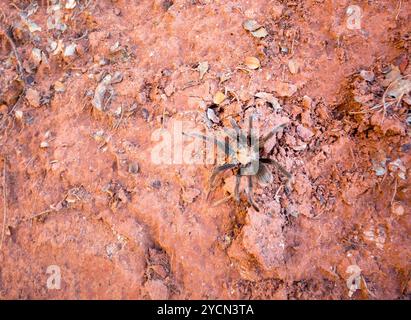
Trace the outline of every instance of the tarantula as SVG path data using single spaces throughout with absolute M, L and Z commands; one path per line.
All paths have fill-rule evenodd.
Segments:
M 261 157 L 263 146 L 277 132 L 286 126 L 286 124 L 282 124 L 276 127 L 263 137 L 259 138 L 253 134 L 252 126 L 253 118 L 251 115 L 249 121 L 249 125 L 247 135 L 242 131 L 234 119 L 230 117 L 230 122 L 234 130 L 229 130 L 225 129 L 227 136 L 224 142 L 217 139 L 215 141 L 218 148 L 225 152 L 226 163 L 215 167 L 212 172 L 209 182 L 209 190 L 207 195 L 207 199 L 215 187 L 215 182 L 217 175 L 226 171 L 232 170 L 236 178 L 234 194 L 215 203 L 217 205 L 229 200 L 234 196 L 236 202 L 240 202 L 240 185 L 242 176 L 247 176 L 247 184 L 246 193 L 248 202 L 256 211 L 260 211 L 253 198 L 253 177 L 256 177 L 257 182 L 262 185 L 266 185 L 272 182 L 273 176 L 267 167 L 269 165 L 275 166 L 281 173 L 287 177 L 287 182 L 291 179 L 292 175 L 281 165 L 275 160 Z M 214 142 L 214 138 L 191 132 L 191 136 Z M 237 142 L 233 144 L 229 143 L 232 141 Z

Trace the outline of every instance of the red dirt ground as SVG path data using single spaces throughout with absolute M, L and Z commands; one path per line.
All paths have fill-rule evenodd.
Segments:
M 134 0 L 76 1 L 76 8 L 51 11 L 43 0 L 27 19 L 35 24 L 23 20 L 30 1 L 0 1 L 1 14 L 0 55 L 0 149 L 1 161 L 0 299 L 409 299 L 411 294 L 411 254 L 410 128 L 407 122 L 410 86 L 401 99 L 385 111 L 371 108 L 381 102 L 385 92 L 396 85 L 395 78 L 411 75 L 410 59 L 411 2 L 407 1 L 355 1 L 362 10 L 361 29 L 347 29 L 347 9 L 351 1 L 308 0 L 304 1 Z M 233 115 L 243 128 L 249 114 L 258 114 L 260 131 L 266 132 L 276 124 L 289 123 L 267 148 L 269 156 L 283 164 L 295 177 L 287 190 L 282 175 L 273 169 L 274 182 L 266 187 L 256 187 L 254 195 L 261 212 L 251 209 L 244 198 L 240 206 L 231 201 L 213 208 L 205 196 L 212 165 L 155 165 L 151 160 L 152 134 L 157 128 L 171 129 L 174 120 L 190 120 L 201 129 L 205 105 L 209 107 L 217 90 L 234 92 L 216 111 L 221 123 L 213 125 L 213 131 L 229 125 L 228 116 Z M 122 73 L 122 81 L 112 84 L 105 96 L 103 112 L 92 105 L 95 88 L 107 74 Z M 256 19 L 269 33 L 264 39 L 255 38 L 242 27 L 245 20 Z M 47 289 L 47 269 L 52 264 L 61 269 L 61 289 Z M 253 95 L 263 90 L 277 97 L 283 109 L 276 110 Z M 261 69 L 246 71 L 238 68 L 249 55 L 261 60 Z M 67 30 L 48 29 L 47 20 L 58 12 Z M 352 266 L 359 266 L 358 287 L 350 292 L 346 282 L 353 280 Z M 228 175 L 212 197 L 221 199 L 231 182 Z M 61 40 L 63 50 L 76 43 L 74 55 L 66 56 L 51 42 Z M 196 66 L 206 60 L 210 67 L 201 80 Z M 232 78 L 220 84 L 220 75 L 232 71 Z M 42 50 L 41 61 L 32 53 L 34 48 Z M 360 74 L 362 70 L 374 72 L 372 78 Z M 19 70 L 13 44 L 23 67 Z

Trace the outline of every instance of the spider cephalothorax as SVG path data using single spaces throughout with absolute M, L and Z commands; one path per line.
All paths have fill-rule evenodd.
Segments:
M 211 175 L 209 184 L 210 186 L 209 194 L 215 187 L 215 181 L 218 174 L 230 170 L 235 174 L 236 180 L 233 196 L 238 203 L 240 200 L 240 183 L 243 176 L 247 177 L 247 184 L 246 193 L 249 204 L 253 206 L 255 210 L 260 211 L 253 199 L 253 178 L 255 177 L 257 181 L 260 185 L 269 185 L 273 180 L 273 176 L 271 172 L 266 166 L 273 165 L 286 176 L 289 181 L 291 174 L 275 160 L 261 157 L 264 144 L 277 132 L 287 124 L 282 124 L 276 127 L 265 136 L 258 138 L 253 131 L 253 125 L 252 127 L 253 118 L 250 116 L 248 132 L 244 133 L 240 128 L 235 120 L 231 118 L 230 120 L 233 130 L 225 130 L 228 137 L 224 142 L 218 139 L 215 141 L 217 145 L 225 154 L 225 163 L 214 168 Z M 199 137 L 205 140 L 213 141 L 215 139 L 198 134 L 193 133 L 192 136 Z M 230 196 L 216 203 L 219 204 L 233 197 Z

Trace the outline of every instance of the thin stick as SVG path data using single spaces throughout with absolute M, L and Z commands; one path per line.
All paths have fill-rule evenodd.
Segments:
M 17 48 L 9 32 L 4 30 L 5 29 L 1 28 L 0 31 L 6 37 L 9 42 L 11 46 L 16 59 L 18 64 L 18 71 L 23 80 L 24 80 L 23 73 L 24 75 L 24 71 L 22 63 L 17 51 Z
M 400 0 L 399 0 L 398 9 L 395 19 L 395 20 L 399 20 L 398 19 L 401 9 L 402 1 Z
M 6 180 L 6 158 L 3 158 L 4 165 L 3 172 L 3 220 L 1 237 L 0 244 L 0 250 L 2 250 L 2 247 L 4 239 L 6 227 L 7 215 L 7 199 Z
M 20 57 L 17 51 L 17 48 L 12 38 L 11 33 L 10 33 L 2 28 L 4 27 L 0 27 L 0 33 L 4 35 L 9 42 L 12 48 L 12 50 L 16 59 L 18 66 L 17 70 L 21 79 L 23 83 L 23 89 L 18 98 L 16 102 L 8 113 L 10 115 L 15 109 L 21 100 L 21 99 L 24 94 L 26 89 L 25 85 L 25 81 L 24 70 Z
M 394 192 L 390 203 L 392 207 L 393 202 L 394 202 L 397 191 L 397 179 L 395 176 L 394 181 Z

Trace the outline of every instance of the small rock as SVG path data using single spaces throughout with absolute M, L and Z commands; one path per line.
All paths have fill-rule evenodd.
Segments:
M 274 90 L 276 91 L 279 96 L 284 97 L 289 97 L 293 95 L 293 94 L 297 92 L 297 86 L 295 85 L 283 82 L 277 81 L 274 86 Z
M 167 97 L 169 97 L 174 93 L 175 89 L 174 85 L 171 83 L 167 85 L 164 89 L 164 91 Z
M 361 70 L 360 72 L 360 76 L 365 80 L 369 82 L 372 82 L 375 78 L 375 76 L 373 72 L 371 71 Z
M 106 252 L 107 256 L 111 259 L 113 256 L 114 255 L 119 251 L 119 247 L 118 244 L 114 243 L 110 243 L 110 244 L 106 246 Z
M 393 203 L 391 207 L 391 212 L 396 215 L 399 216 L 400 216 L 404 215 L 405 211 L 404 207 L 400 204 L 396 202 L 397 203 Z
M 152 300 L 167 300 L 169 296 L 168 288 L 166 286 L 161 280 L 150 280 L 145 283 L 145 289 Z
M 285 142 L 288 146 L 292 147 L 296 146 L 296 141 L 295 137 L 287 133 L 286 135 L 285 133 Z
M 35 65 L 36 66 L 37 66 L 41 63 L 42 59 L 42 52 L 41 50 L 37 48 L 33 48 L 32 51 L 32 59 Z
M 376 128 L 377 128 L 383 132 L 384 136 L 387 132 L 391 132 L 391 134 L 405 135 L 406 130 L 405 123 L 402 121 L 396 118 L 389 118 L 387 117 L 383 118 L 384 116 L 382 112 L 375 112 L 370 119 L 370 124 Z
M 272 4 L 271 7 L 270 13 L 272 18 L 275 20 L 280 18 L 284 9 L 284 6 L 280 4 Z
M 35 90 L 31 88 L 29 88 L 26 93 L 26 98 L 30 105 L 36 108 L 40 107 L 40 94 Z
M 45 141 L 43 141 L 42 143 L 41 141 L 40 148 L 48 148 L 49 147 L 49 143 Z
M 67 0 L 66 3 L 65 8 L 68 9 L 74 9 L 76 6 L 77 5 L 76 0 Z
M 23 111 L 19 110 L 17 110 L 16 109 L 15 114 L 16 119 L 21 120 L 23 119 Z
M 280 52 L 285 55 L 286 54 L 288 54 L 289 50 L 287 47 L 282 46 L 280 49 Z
M 271 217 L 257 212 L 253 212 L 247 216 L 247 222 L 242 231 L 243 237 L 243 243 L 244 249 L 252 255 L 257 261 L 263 270 L 270 271 L 283 265 L 284 261 L 284 237 L 281 230 L 282 221 L 276 214 Z
M 152 182 L 151 186 L 156 189 L 160 189 L 161 187 L 161 181 L 157 180 L 156 180 Z
M 314 135 L 314 133 L 309 129 L 301 125 L 298 125 L 296 131 L 297 129 L 297 134 L 305 141 L 307 141 L 311 139 Z
M 129 163 L 128 168 L 128 172 L 132 174 L 137 174 L 139 171 L 139 165 L 136 163 Z
M 295 74 L 297 74 L 299 71 L 299 65 L 297 61 L 293 59 L 290 59 L 288 63 L 288 66 L 290 73 Z
M 173 7 L 174 1 L 172 0 L 164 0 L 162 4 L 162 7 L 165 8 L 163 9 L 167 11 L 172 5 Z
M 59 93 L 63 93 L 65 90 L 66 89 L 65 84 L 60 81 L 56 81 L 54 84 L 54 90 Z
M 150 116 L 149 111 L 145 108 L 143 108 L 142 111 L 142 115 L 145 121 L 148 121 Z
M 302 103 L 303 107 L 308 110 L 309 109 L 311 109 L 312 103 L 312 99 L 308 96 L 306 94 L 303 98 Z
M 201 191 L 199 189 L 193 188 L 186 188 L 183 193 L 182 195 L 183 201 L 185 201 L 187 203 L 193 203 L 196 198 L 201 194 Z
M 216 123 L 216 124 L 220 122 L 220 120 L 213 109 L 209 108 L 207 110 L 207 118 L 211 120 L 212 122 Z
M 266 102 L 270 103 L 272 107 L 276 110 L 280 110 L 282 109 L 280 104 L 277 98 L 272 94 L 264 92 L 259 92 L 255 94 L 255 97 L 259 98 L 265 101 Z
M 73 43 L 69 45 L 65 48 L 63 55 L 65 57 L 70 57 L 75 55 L 76 51 L 76 47 L 77 45 Z

